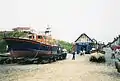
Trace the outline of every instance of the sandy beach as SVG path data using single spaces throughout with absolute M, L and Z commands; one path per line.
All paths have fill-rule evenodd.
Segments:
M 25 65 L 19 65 L 13 64 L 15 65 L 0 65 L 0 81 L 120 81 L 120 75 L 116 70 L 114 67 L 108 66 L 105 64 L 98 64 L 89 62 L 89 55 L 81 56 L 77 55 L 75 60 L 71 60 L 72 56 L 70 55 L 69 54 L 66 60 L 59 61 L 49 64 L 41 64 L 35 65 L 37 64 Z

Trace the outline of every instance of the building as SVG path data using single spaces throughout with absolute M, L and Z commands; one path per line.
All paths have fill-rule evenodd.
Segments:
M 115 39 L 111 42 L 110 42 L 105 46 L 110 47 L 112 47 L 110 48 L 115 49 L 120 48 L 120 34 L 118 37 L 114 38 Z
M 95 44 L 98 42 L 94 39 L 93 40 L 84 33 L 82 34 L 75 40 L 75 43 L 76 47 L 75 45 L 76 49 L 75 52 L 76 50 L 77 54 L 81 53 L 79 52 L 85 50 L 87 52 L 85 53 L 90 53 L 90 51 L 94 46 L 95 48 Z

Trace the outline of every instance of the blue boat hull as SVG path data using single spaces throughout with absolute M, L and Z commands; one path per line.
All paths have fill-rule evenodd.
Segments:
M 14 38 L 5 38 L 3 39 L 7 42 L 8 46 L 8 50 L 10 53 L 12 58 L 13 57 L 17 57 L 15 58 L 22 57 L 32 57 L 30 58 L 36 57 L 47 56 L 51 56 L 55 54 L 57 54 L 58 46 L 54 46 L 48 45 L 38 42 L 37 42 L 33 40 L 24 39 Z

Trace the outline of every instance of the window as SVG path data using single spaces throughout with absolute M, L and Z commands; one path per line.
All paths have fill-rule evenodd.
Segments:
M 32 37 L 33 36 L 29 36 L 30 40 Z
M 38 39 L 42 39 L 42 36 L 38 36 Z

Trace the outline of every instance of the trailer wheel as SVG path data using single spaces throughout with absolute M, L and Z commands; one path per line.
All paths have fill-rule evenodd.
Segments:
M 8 58 L 5 62 L 6 64 L 10 64 L 11 62 L 10 58 L 9 60 Z
M 56 57 L 53 57 L 53 62 L 56 62 Z
M 64 57 L 60 56 L 60 60 L 64 59 L 62 58 Z
M 48 63 L 51 63 L 52 61 L 52 59 L 50 57 L 48 60 Z
M 0 64 L 3 64 L 3 61 L 0 61 Z

